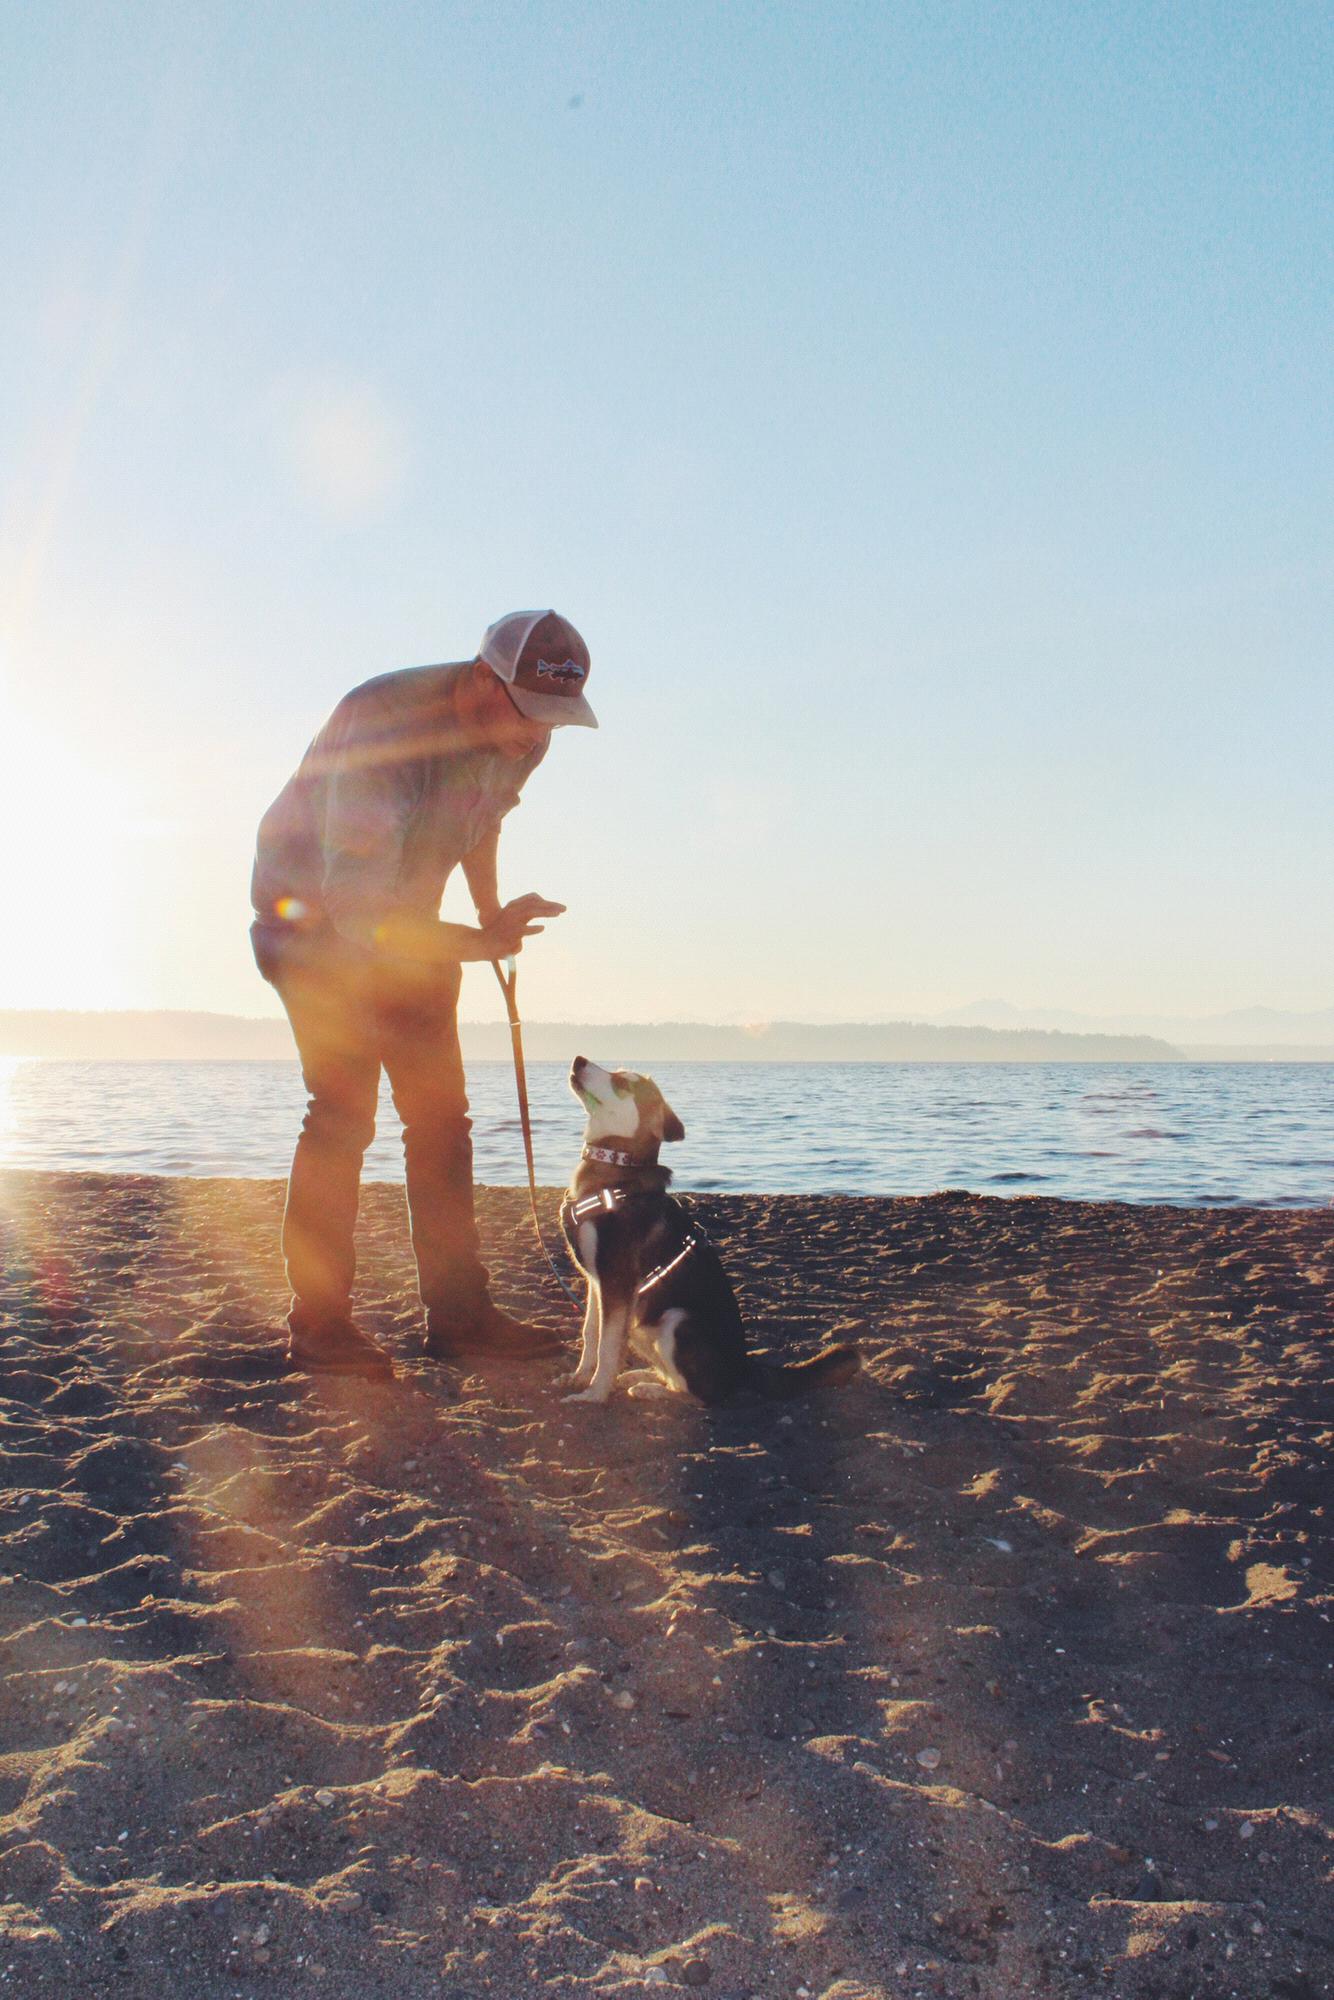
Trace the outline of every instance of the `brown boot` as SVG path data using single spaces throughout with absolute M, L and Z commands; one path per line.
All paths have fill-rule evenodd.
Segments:
M 294 1311 L 289 1321 L 288 1361 L 291 1368 L 315 1375 L 347 1376 L 383 1380 L 393 1378 L 396 1371 L 390 1354 L 358 1328 L 350 1318 L 316 1320 L 298 1311 Z
M 429 1359 L 452 1363 L 475 1359 L 526 1362 L 545 1360 L 562 1354 L 567 1344 L 559 1334 L 519 1321 L 486 1299 L 467 1311 L 453 1312 L 437 1309 L 428 1311 L 424 1350 Z

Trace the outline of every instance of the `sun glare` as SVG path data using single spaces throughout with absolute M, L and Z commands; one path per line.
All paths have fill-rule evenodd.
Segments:
M 121 787 L 67 743 L 22 719 L 12 719 L 0 729 L 0 851 L 5 857 L 6 887 L 0 955 L 0 1007 L 96 1008 L 122 1004 L 126 943 L 124 918 L 130 885 L 125 850 L 134 830 Z
M 18 1072 L 24 1065 L 26 1058 L 0 1056 L 0 1166 L 4 1165 L 8 1159 L 15 1123 L 14 1080 Z

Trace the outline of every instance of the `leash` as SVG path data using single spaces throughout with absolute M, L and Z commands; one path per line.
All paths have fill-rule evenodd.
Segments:
M 550 1270 L 566 1296 L 577 1311 L 581 1309 L 580 1301 L 551 1256 L 544 1237 L 537 1204 L 533 1141 L 520 1018 L 517 1005 L 517 966 L 515 957 L 506 958 L 504 972 L 498 960 L 490 961 L 504 997 L 510 1029 L 518 1103 L 526 1163 L 531 1214 L 539 1246 Z

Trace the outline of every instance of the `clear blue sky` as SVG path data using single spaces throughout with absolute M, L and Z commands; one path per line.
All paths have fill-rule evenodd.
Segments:
M 0 752 L 10 938 L 0 1004 L 272 1007 L 248 960 L 246 886 L 255 820 L 338 695 L 385 668 L 469 654 L 499 611 L 554 602 L 587 633 L 601 732 L 562 732 L 502 843 L 503 887 L 563 899 L 571 910 L 524 958 L 530 1016 L 880 1017 L 942 1012 L 986 994 L 1105 1012 L 1323 1006 L 1334 997 L 1328 360 L 1331 19 L 1324 5 L 873 5 L 29 4 L 1 3 L 0 579 L 5 604 Z M 484 970 L 471 975 L 465 1012 L 494 1012 Z

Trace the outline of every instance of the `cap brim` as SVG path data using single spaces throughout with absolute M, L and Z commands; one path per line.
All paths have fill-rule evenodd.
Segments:
M 597 719 L 584 695 L 564 696 L 537 693 L 505 680 L 506 691 L 520 712 L 530 719 L 551 727 L 574 725 L 597 728 Z

